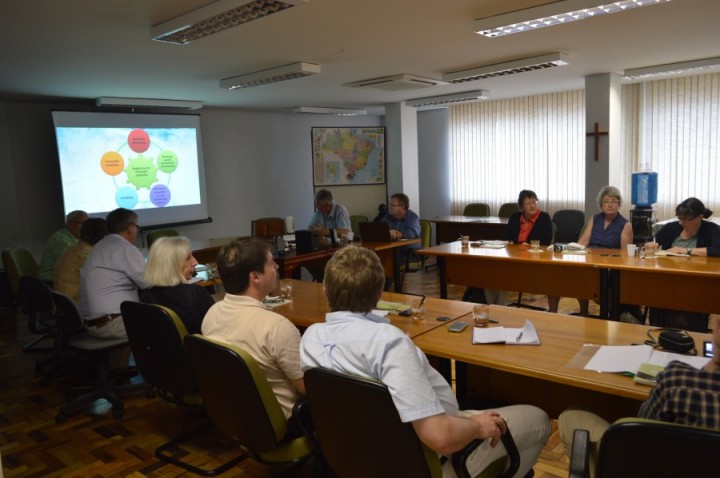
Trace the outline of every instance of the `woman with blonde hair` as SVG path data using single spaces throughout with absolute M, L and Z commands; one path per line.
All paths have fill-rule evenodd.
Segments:
M 201 333 L 201 325 L 204 317 L 209 308 L 214 304 L 213 298 L 205 288 L 187 282 L 192 278 L 197 261 L 193 256 L 190 242 L 186 237 L 180 236 L 173 237 L 163 237 L 155 241 L 150 249 L 144 275 L 145 281 L 151 284 L 151 288 L 145 290 L 141 297 L 141 302 L 163 305 L 175 311 L 186 326 L 188 333 Z

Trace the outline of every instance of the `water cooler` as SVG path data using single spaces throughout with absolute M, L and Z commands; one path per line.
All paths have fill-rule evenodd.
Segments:
M 653 172 L 632 173 L 631 194 L 634 208 L 630 210 L 630 219 L 633 229 L 633 243 L 641 245 L 652 240 L 653 236 L 652 227 L 656 221 L 655 210 L 653 206 L 657 201 L 657 173 Z

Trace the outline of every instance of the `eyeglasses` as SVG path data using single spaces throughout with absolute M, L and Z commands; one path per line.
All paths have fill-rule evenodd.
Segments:
M 604 200 L 602 203 L 603 206 L 608 205 L 618 205 L 619 203 L 619 201 L 615 199 L 611 199 L 613 200 Z
M 135 228 L 139 231 L 141 231 L 142 227 L 136 223 L 130 223 L 130 225 L 135 226 Z
M 693 217 L 685 216 L 677 216 L 677 217 L 679 221 L 688 222 L 698 218 L 702 216 L 700 215 L 696 215 L 698 216 L 691 216 Z
M 538 202 L 537 200 L 530 200 L 532 201 L 528 201 L 524 202 L 522 206 L 525 207 L 537 206 Z

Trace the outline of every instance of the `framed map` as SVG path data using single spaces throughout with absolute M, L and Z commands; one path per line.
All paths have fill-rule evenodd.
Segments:
M 355 127 L 329 128 L 313 127 L 311 133 L 312 137 L 313 181 L 315 186 L 378 184 L 385 184 L 385 127 Z

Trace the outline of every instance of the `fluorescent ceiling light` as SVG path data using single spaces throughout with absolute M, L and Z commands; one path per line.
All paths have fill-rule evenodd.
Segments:
M 321 65 L 302 62 L 292 64 L 237 76 L 221 80 L 220 85 L 221 88 L 234 89 L 257 86 L 272 83 L 288 80 L 321 73 Z
M 398 75 L 376 78 L 349 83 L 344 84 L 344 86 L 362 88 L 369 88 L 378 89 L 386 91 L 400 91 L 416 89 L 447 84 L 443 81 L 406 74 L 398 74 Z
M 443 80 L 452 83 L 457 83 L 507 75 L 514 74 L 560 66 L 568 65 L 568 59 L 566 55 L 559 53 L 553 53 L 547 55 L 510 61 L 496 64 L 483 66 L 466 70 L 449 73 L 443 75 Z
M 367 111 L 364 109 L 338 108 L 315 107 L 305 106 L 302 106 L 291 109 L 293 113 L 314 114 L 324 114 L 346 116 L 351 116 L 366 115 Z
M 644 79 L 653 77 L 683 74 L 701 73 L 720 69 L 720 57 L 714 57 L 705 59 L 667 64 L 627 70 L 624 71 L 624 77 L 631 80 Z
M 207 5 L 152 27 L 151 32 L 151 39 L 158 41 L 183 45 L 207 36 L 281 11 L 292 7 L 307 0 L 218 0 Z
M 102 107 L 124 107 L 147 108 L 159 108 L 182 109 L 194 110 L 202 108 L 202 101 L 196 101 L 175 100 L 159 99 L 131 98 L 105 97 L 101 97 L 96 99 L 96 105 Z
M 455 103 L 474 101 L 487 98 L 487 90 L 473 90 L 473 91 L 429 97 L 406 100 L 406 105 L 419 108 L 423 107 L 440 106 Z
M 624 11 L 640 7 L 649 6 L 668 2 L 672 0 L 624 0 L 620 1 L 598 0 L 562 0 L 530 8 L 511 12 L 491 17 L 479 19 L 474 22 L 474 28 L 475 32 L 486 37 L 492 38 L 515 33 L 535 30 L 540 28 L 562 24 L 597 16 Z

